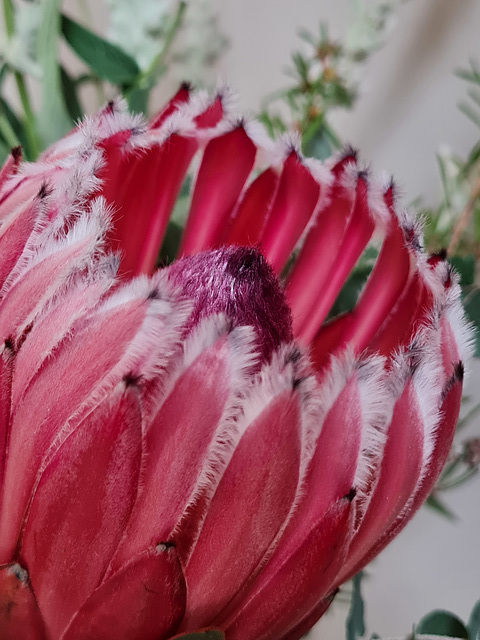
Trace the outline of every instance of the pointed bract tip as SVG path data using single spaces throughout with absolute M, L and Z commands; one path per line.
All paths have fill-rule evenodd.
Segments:
M 19 163 L 21 161 L 22 157 L 22 148 L 19 144 L 19 146 L 13 147 L 10 152 L 13 159 L 14 159 L 15 163 Z
M 429 256 L 427 261 L 430 266 L 432 267 L 436 266 L 439 262 L 444 262 L 447 258 L 447 249 L 445 248 L 441 248 L 438 252 L 434 252 Z
M 113 100 L 109 100 L 106 106 L 105 111 L 110 114 L 114 114 L 116 105 L 114 100 L 112 99 Z
M 12 353 L 14 352 L 15 348 L 15 342 L 13 337 L 9 336 L 4 340 L 3 349 L 4 351 L 8 351 Z
M 125 385 L 126 388 L 137 386 L 140 382 L 141 380 L 141 376 L 133 373 L 134 372 L 130 372 L 123 377 L 123 381 Z
M 37 195 L 38 199 L 42 200 L 51 195 L 53 189 L 52 188 L 47 182 L 43 182 L 39 190 Z
M 168 277 L 174 285 L 179 287 L 186 297 L 190 298 L 194 304 L 193 312 L 188 323 L 188 330 L 192 329 L 203 317 L 223 312 L 232 322 L 234 326 L 254 326 L 262 355 L 268 360 L 272 352 L 281 344 L 292 340 L 291 314 L 275 274 L 261 254 L 256 249 L 249 247 L 224 247 L 224 248 L 187 257 L 173 263 L 168 269 Z
M 463 362 L 461 361 L 460 360 L 455 368 L 455 376 L 457 380 L 461 382 L 463 381 L 465 372 Z
M 370 172 L 368 168 L 363 168 L 365 169 L 360 169 L 357 173 L 357 178 L 358 180 L 362 180 L 364 182 L 368 185 L 369 180 L 370 176 Z

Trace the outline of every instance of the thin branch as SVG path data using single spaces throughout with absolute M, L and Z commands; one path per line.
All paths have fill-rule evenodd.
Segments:
M 466 228 L 474 210 L 475 204 L 480 195 L 480 175 L 475 182 L 467 202 L 455 225 L 448 248 L 448 254 L 453 255 Z

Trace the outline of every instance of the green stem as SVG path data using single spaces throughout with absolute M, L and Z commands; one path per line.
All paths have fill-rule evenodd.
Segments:
M 31 105 L 23 75 L 19 72 L 15 71 L 14 75 L 25 118 L 25 131 L 29 144 L 31 153 L 34 160 L 39 152 L 39 146 L 38 137 L 36 131 L 34 114 Z M 15 28 L 14 13 L 14 6 L 12 0 L 2 0 L 5 26 L 8 41 L 13 37 Z
M 40 147 L 35 124 L 35 117 L 32 109 L 23 74 L 16 72 L 14 74 L 20 99 L 24 113 L 25 119 L 24 118 L 25 133 L 29 143 L 30 151 L 32 156 L 31 160 L 36 159 L 40 151 Z
M 17 137 L 15 132 L 11 126 L 9 122 L 2 112 L 0 115 L 0 132 L 8 146 L 12 148 L 20 146 L 20 142 Z
M 10 39 L 13 34 L 14 30 L 14 13 L 13 2 L 10 0 L 2 0 L 4 17 L 5 27 L 8 39 Z
M 467 481 L 473 476 L 478 473 L 478 468 L 474 467 L 468 469 L 452 481 L 443 483 L 443 482 L 438 483 L 436 490 L 443 491 L 452 489 L 463 484 Z
M 179 2 L 176 12 L 172 15 L 167 27 L 162 48 L 152 62 L 148 69 L 141 76 L 139 84 L 140 87 L 147 85 L 161 75 L 163 67 L 164 61 L 169 51 L 171 45 L 177 32 L 181 25 L 187 6 L 187 2 L 183 0 Z

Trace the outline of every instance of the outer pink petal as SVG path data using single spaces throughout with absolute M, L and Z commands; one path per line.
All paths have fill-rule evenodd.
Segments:
M 5 184 L 9 177 L 10 177 L 16 173 L 20 162 L 22 157 L 22 152 L 21 147 L 14 147 L 11 151 L 0 170 L 0 195 Z
M 416 396 L 413 380 L 409 379 L 394 408 L 380 467 L 377 471 L 378 478 L 366 512 L 351 544 L 348 561 L 342 572 L 341 582 L 345 579 L 345 574 L 352 575 L 364 562 L 364 557 L 404 508 L 415 489 L 421 473 L 424 442 L 424 422 Z
M 74 618 L 65 633 L 61 636 L 61 640 L 84 640 L 88 639 L 117 640 L 164 640 L 174 634 L 182 618 L 185 608 L 186 590 L 179 563 L 174 548 L 160 543 L 155 549 L 142 554 L 96 589 Z
M 27 518 L 21 542 L 20 555 L 22 564 L 28 568 L 30 578 L 49 636 L 58 638 L 73 616 L 100 583 L 124 530 L 136 497 L 141 458 L 141 414 L 135 391 L 120 385 L 115 392 L 84 420 L 64 442 L 40 477 Z
M 434 435 L 435 439 L 432 453 L 428 467 L 424 472 L 424 477 L 413 497 L 404 510 L 397 518 L 370 552 L 365 561 L 378 554 L 403 528 L 429 495 L 446 461 L 454 434 L 458 418 L 462 396 L 463 366 L 459 365 L 456 372 L 446 386 L 440 411 L 441 419 L 437 429 Z
M 0 289 L 23 251 L 29 237 L 34 229 L 36 224 L 40 217 L 40 213 L 42 209 L 42 195 L 46 192 L 42 191 L 37 196 L 20 207 L 17 211 L 13 211 L 11 217 L 5 219 L 0 227 L 0 254 L 2 257 L 0 264 Z
M 301 439 L 299 398 L 289 389 L 277 395 L 248 426 L 240 441 L 211 501 L 199 536 L 185 569 L 185 574 L 188 590 L 188 600 L 183 629 L 201 627 L 210 623 L 250 577 L 286 519 L 295 498 L 299 474 Z
M 173 530 L 180 520 L 195 488 L 206 467 L 207 454 L 214 445 L 217 430 L 225 413 L 235 394 L 238 374 L 235 345 L 240 336 L 238 331 L 230 335 L 220 335 L 214 343 L 202 350 L 192 362 L 187 362 L 174 373 L 176 378 L 170 385 L 165 397 L 145 436 L 145 450 L 146 456 L 141 478 L 141 490 L 123 540 L 110 568 L 110 574 L 146 548 L 161 540 L 171 539 Z
M 312 609 L 324 600 L 330 591 L 337 572 L 343 562 L 350 538 L 352 527 L 351 497 L 340 499 L 318 522 L 312 522 L 308 534 L 300 545 L 296 546 L 281 545 L 257 579 L 244 601 L 230 618 L 220 625 L 226 629 L 226 635 L 229 640 L 274 640 L 286 638 Z
M 2 640 L 46 640 L 45 630 L 35 597 L 29 584 L 27 572 L 18 564 L 11 564 L 0 568 L 0 627 Z
M 11 398 L 11 390 L 13 371 L 14 356 L 11 344 L 3 344 L 1 348 L 0 359 L 0 495 L 2 490 L 8 446 L 10 424 Z
M 71 419 L 73 428 L 79 408 L 89 397 L 93 390 L 118 368 L 118 374 L 112 386 L 130 371 L 127 362 L 122 368 L 119 364 L 141 327 L 149 307 L 148 301 L 140 299 L 127 302 L 122 306 L 96 314 L 86 322 L 81 322 L 79 327 L 59 346 L 55 357 L 46 360 L 27 388 L 16 389 L 14 380 L 13 395 L 17 400 L 13 409 L 13 419 L 0 518 L 0 557 L 8 561 L 15 546 L 20 525 L 39 466 L 46 452 L 67 420 Z M 22 348 L 16 358 L 18 367 L 29 366 L 29 362 L 21 363 Z M 79 378 L 76 365 L 82 362 L 82 374 Z

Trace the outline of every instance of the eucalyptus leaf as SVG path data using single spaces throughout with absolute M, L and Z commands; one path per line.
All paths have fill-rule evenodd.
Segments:
M 62 14 L 61 25 L 63 36 L 74 51 L 98 77 L 116 85 L 133 85 L 140 74 L 140 70 L 135 60 L 118 46 L 107 41 L 66 16 Z
M 38 33 L 37 44 L 38 61 L 43 70 L 43 79 L 41 87 L 41 103 L 38 115 L 38 128 L 43 145 L 47 146 L 63 136 L 72 126 L 72 121 L 68 113 L 63 96 L 61 80 L 61 75 L 57 54 L 60 25 L 60 17 L 59 8 L 62 0 L 45 0 L 42 4 L 42 22 Z
M 468 628 L 470 635 L 470 640 L 480 640 L 480 599 L 474 606 L 469 618 L 468 624 Z
M 422 618 L 416 628 L 416 633 L 421 634 L 430 634 L 450 638 L 462 638 L 468 640 L 469 636 L 468 632 L 464 624 L 456 615 L 444 610 L 434 610 Z

